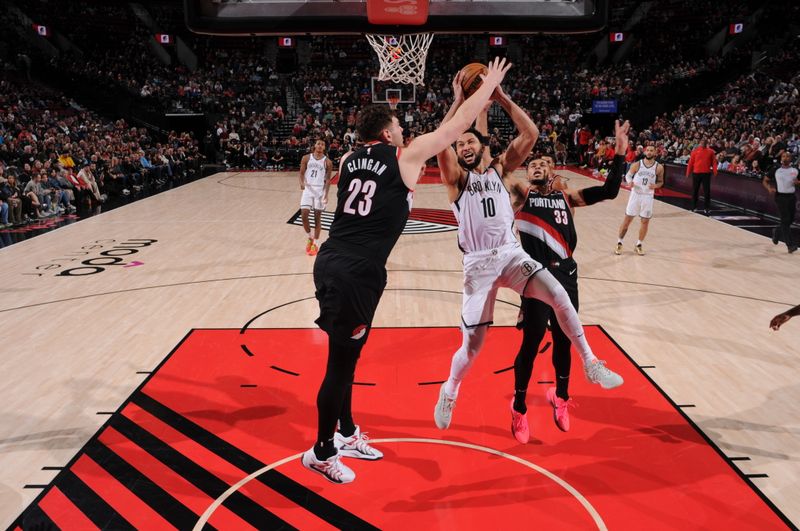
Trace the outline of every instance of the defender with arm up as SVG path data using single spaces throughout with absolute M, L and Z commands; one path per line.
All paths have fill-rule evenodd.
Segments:
M 542 158 L 533 160 L 527 165 L 527 177 L 531 187 L 525 204 L 515 217 L 523 248 L 534 259 L 542 263 L 564 288 L 577 312 L 579 305 L 577 274 L 578 266 L 572 255 L 578 242 L 574 222 L 574 209 L 613 199 L 618 195 L 625 164 L 624 155 L 627 150 L 629 123 L 617 124 L 615 157 L 604 184 L 577 190 L 566 188 L 553 170 L 553 163 Z M 557 428 L 567 432 L 570 427 L 568 408 L 571 404 L 568 389 L 571 365 L 571 341 L 558 322 L 551 307 L 538 300 L 523 297 L 521 304 L 517 327 L 523 329 L 523 339 L 514 363 L 515 385 L 514 399 L 511 406 L 512 433 L 520 443 L 526 444 L 530 435 L 527 417 L 526 397 L 535 359 L 549 321 L 552 333 L 552 360 L 556 376 L 556 385 L 547 390 L 546 397 L 553 410 L 553 415 Z
M 364 144 L 341 160 L 336 210 L 327 241 L 321 247 L 314 266 L 314 281 L 321 314 L 315 322 L 328 334 L 328 360 L 326 373 L 317 396 L 318 424 L 317 439 L 313 447 L 302 455 L 302 465 L 336 483 L 349 483 L 355 478 L 354 472 L 339 460 L 340 456 L 372 460 L 380 459 L 383 455 L 370 445 L 352 418 L 352 386 L 356 364 L 370 331 L 373 317 L 386 283 L 385 264 L 408 219 L 413 192 L 425 161 L 447 147 L 472 123 L 510 67 L 504 60 L 495 59 L 484 78 L 483 85 L 450 120 L 435 131 L 418 137 L 408 147 L 403 148 L 403 131 L 396 116 L 385 106 L 369 106 L 360 111 L 357 121 L 357 131 Z

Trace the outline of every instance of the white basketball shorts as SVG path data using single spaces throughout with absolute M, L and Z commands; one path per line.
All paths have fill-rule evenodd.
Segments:
M 321 211 L 325 209 L 322 202 L 324 196 L 323 192 L 323 188 L 312 187 L 307 184 L 304 190 L 303 189 L 300 205 L 301 209 L 317 210 Z
M 626 216 L 637 216 L 648 219 L 652 217 L 654 204 L 654 196 L 647 194 L 640 194 L 635 192 L 631 192 L 629 198 L 626 209 Z
M 495 249 L 467 253 L 464 257 L 464 286 L 462 306 L 462 324 L 469 328 L 492 324 L 494 307 L 498 289 L 502 287 L 507 287 L 522 295 L 529 280 L 544 267 L 522 250 L 521 244 L 514 242 Z

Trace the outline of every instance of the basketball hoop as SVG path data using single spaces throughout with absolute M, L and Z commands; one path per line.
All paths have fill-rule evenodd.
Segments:
M 424 80 L 426 57 L 433 38 L 433 33 L 420 33 L 396 36 L 373 34 L 366 34 L 366 38 L 377 55 L 381 65 L 378 77 L 381 80 L 389 80 L 400 83 L 422 85 Z

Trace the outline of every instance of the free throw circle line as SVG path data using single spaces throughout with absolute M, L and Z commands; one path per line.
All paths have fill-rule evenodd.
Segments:
M 381 439 L 371 439 L 370 443 L 411 443 L 434 444 L 466 448 L 502 457 L 527 467 L 541 474 L 560 486 L 574 497 L 584 508 L 591 517 L 600 531 L 607 531 L 607 527 L 599 513 L 581 493 L 563 479 L 544 468 L 520 457 L 488 447 L 456 441 L 422 438 L 385 438 Z M 213 513 L 228 497 L 261 474 L 287 463 L 301 458 L 302 452 L 272 463 L 252 473 L 230 487 L 215 500 L 209 506 L 200 517 L 192 531 L 201 531 Z

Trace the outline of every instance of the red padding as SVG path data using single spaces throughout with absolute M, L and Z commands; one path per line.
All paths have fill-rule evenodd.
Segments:
M 377 25 L 422 25 L 426 23 L 428 17 L 429 7 L 429 0 L 367 0 L 367 14 L 369 23 Z

